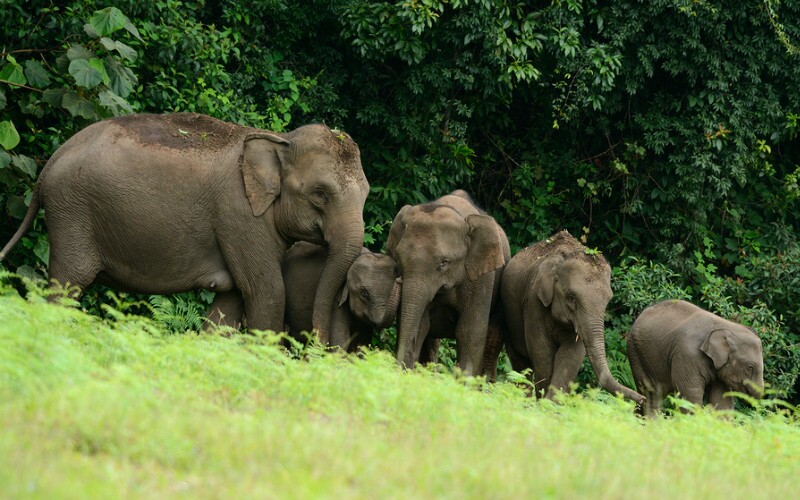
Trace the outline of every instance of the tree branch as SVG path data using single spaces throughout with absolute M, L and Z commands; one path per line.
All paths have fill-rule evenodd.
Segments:
M 35 88 L 20 84 L 1 79 L 0 78 L 0 83 L 5 83 L 12 86 L 23 88 L 29 90 L 35 91 L 41 93 L 45 92 L 44 91 L 40 89 Z

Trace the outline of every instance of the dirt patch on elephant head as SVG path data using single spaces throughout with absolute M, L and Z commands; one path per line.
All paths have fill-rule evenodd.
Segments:
M 605 269 L 610 268 L 610 265 L 603 255 L 596 251 L 592 251 L 578 241 L 567 230 L 562 230 L 546 239 L 535 244 L 527 249 L 531 259 L 542 258 L 555 254 L 560 254 L 566 259 L 576 259 L 589 263 L 592 271 L 587 280 L 595 279 Z
M 327 139 L 328 145 L 333 154 L 336 159 L 337 182 L 341 185 L 347 185 L 353 183 L 357 183 L 364 175 L 360 159 L 360 151 L 357 145 L 350 135 L 334 129 L 330 130 L 330 134 Z
M 216 152 L 230 147 L 231 143 L 241 138 L 244 128 L 238 125 L 226 122 L 204 115 L 192 113 L 175 113 L 162 115 L 150 114 L 138 114 L 110 119 L 113 123 L 123 128 L 127 135 L 143 145 L 151 145 L 178 150 L 191 149 L 209 152 Z

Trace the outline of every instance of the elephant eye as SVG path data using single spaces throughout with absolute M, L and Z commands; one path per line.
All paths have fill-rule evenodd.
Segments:
M 437 268 L 438 271 L 442 271 L 447 267 L 450 262 L 450 260 L 448 259 L 442 259 L 438 265 Z
M 314 189 L 311 196 L 315 204 L 320 205 L 325 205 L 328 201 L 328 195 L 324 188 L 320 187 Z
M 566 299 L 568 303 L 571 308 L 574 308 L 576 304 L 576 298 L 574 294 L 573 293 L 569 293 L 566 295 Z
M 748 378 L 752 376 L 754 371 L 754 366 L 751 365 L 747 367 L 746 371 L 746 375 Z
M 363 299 L 368 300 L 370 296 L 369 292 L 366 288 L 362 287 L 360 293 L 360 295 Z

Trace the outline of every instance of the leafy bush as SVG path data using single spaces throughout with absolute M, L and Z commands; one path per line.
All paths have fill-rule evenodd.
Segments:
M 77 3 L 64 9 L 52 5 L 35 10 L 13 5 L 0 10 L 1 43 L 0 62 L 0 183 L 0 218 L 3 222 L 0 237 L 5 242 L 24 216 L 31 199 L 33 186 L 38 172 L 55 149 L 74 132 L 93 121 L 106 117 L 129 113 L 134 109 L 128 101 L 138 81 L 131 68 L 138 57 L 137 47 L 143 42 L 136 28 L 122 12 L 113 7 L 92 11 L 90 6 Z M 44 275 L 49 257 L 49 245 L 43 228 L 37 223 L 20 245 L 29 252 L 17 251 L 4 263 L 14 269 L 24 266 L 23 272 L 37 271 Z

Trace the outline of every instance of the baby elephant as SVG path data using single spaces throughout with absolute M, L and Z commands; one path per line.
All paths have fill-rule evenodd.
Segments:
M 729 321 L 682 300 L 669 300 L 647 307 L 635 321 L 628 337 L 627 351 L 637 389 L 647 397 L 644 413 L 651 417 L 660 407 L 666 394 L 678 392 L 682 398 L 699 405 L 705 400 L 719 409 L 733 409 L 733 398 L 722 396 L 725 392 L 738 391 L 760 399 L 763 388 L 763 357 L 761 339 L 750 329 L 740 324 Z
M 352 352 L 360 345 L 368 344 L 375 329 L 381 329 L 390 326 L 395 318 L 400 297 L 400 282 L 395 260 L 388 256 L 374 253 L 365 248 L 350 267 L 344 284 L 333 307 L 330 329 L 330 344 Z M 312 330 L 312 318 L 314 299 L 319 281 L 327 259 L 327 250 L 322 246 L 305 242 L 298 242 L 287 251 L 282 268 L 286 294 L 285 322 L 290 335 L 299 339 L 301 332 Z

